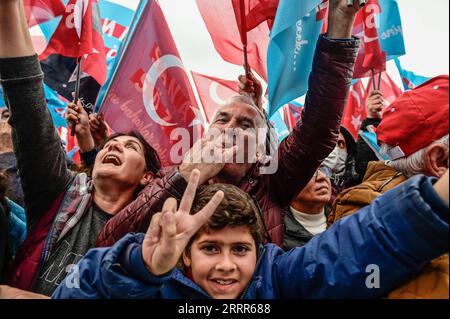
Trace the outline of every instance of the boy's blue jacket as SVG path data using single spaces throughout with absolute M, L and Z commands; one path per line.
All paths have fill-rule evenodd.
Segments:
M 432 186 L 434 179 L 418 175 L 380 197 L 356 214 L 343 219 L 325 232 L 313 238 L 306 246 L 285 252 L 273 244 L 266 245 L 259 257 L 259 263 L 253 278 L 243 295 L 244 299 L 281 298 L 375 298 L 384 296 L 390 291 L 418 273 L 426 263 L 448 251 L 448 207 L 437 195 Z M 129 234 L 112 247 L 90 250 L 54 293 L 53 298 L 144 298 L 185 299 L 210 298 L 206 292 L 186 277 L 182 271 L 175 269 L 165 276 L 156 277 L 149 273 L 143 261 L 141 245 L 144 234 Z

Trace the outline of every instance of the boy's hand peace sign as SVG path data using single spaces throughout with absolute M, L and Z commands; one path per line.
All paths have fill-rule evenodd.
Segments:
M 190 239 L 207 221 L 213 214 L 225 195 L 221 191 L 217 192 L 208 204 L 200 211 L 194 215 L 190 215 L 191 208 L 194 200 L 199 181 L 200 173 L 197 169 L 192 171 L 187 188 L 181 201 L 180 206 L 177 211 L 177 201 L 173 198 L 167 199 L 162 208 L 162 212 L 155 214 L 152 219 L 143 243 L 142 250 L 142 254 L 147 268 L 153 275 L 158 276 L 166 273 L 173 269 L 176 265 Z

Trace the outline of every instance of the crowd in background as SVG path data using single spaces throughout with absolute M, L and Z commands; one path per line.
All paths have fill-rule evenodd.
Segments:
M 352 77 L 359 41 L 350 35 L 359 4 L 348 7 L 345 1 L 331 0 L 328 32 L 319 38 L 304 111 L 290 135 L 278 145 L 278 170 L 273 174 L 261 174 L 261 163 L 196 162 L 189 160 L 204 149 L 215 149 L 226 159 L 237 155 L 236 147 L 225 149 L 221 143 L 204 138 L 197 142 L 179 166 L 162 167 L 156 150 L 137 131 L 109 134 L 108 126 L 100 116 L 88 114 L 80 103 L 68 105 L 67 120 L 73 127 L 79 146 L 82 165 L 73 164 L 68 158 L 53 124 L 43 95 L 42 72 L 29 37 L 18 0 L 0 1 L 0 80 L 8 105 L 0 111 L 0 297 L 9 298 L 255 298 L 449 298 L 449 273 L 448 256 L 449 76 L 439 76 L 404 94 L 387 107 L 382 91 L 372 90 L 366 104 L 368 116 L 361 126 L 361 131 L 376 130 L 379 147 L 389 160 L 381 161 L 363 138 L 356 139 L 340 124 Z M 238 129 L 248 139 L 256 139 L 254 129 L 269 128 L 261 97 L 261 84 L 250 74 L 240 77 L 240 94 L 223 105 L 212 120 L 210 129 Z M 376 265 L 382 274 L 372 287 L 367 287 L 368 265 Z M 264 139 L 257 155 L 266 152 L 268 140 Z

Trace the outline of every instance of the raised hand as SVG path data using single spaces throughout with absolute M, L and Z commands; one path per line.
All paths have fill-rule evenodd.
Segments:
M 368 112 L 368 118 L 381 119 L 383 110 L 386 105 L 386 101 L 384 100 L 382 92 L 378 90 L 373 90 L 370 94 L 366 101 L 366 105 Z
M 24 6 L 21 0 L 0 0 L 0 58 L 6 58 L 26 56 L 30 56 L 35 54 L 35 52 L 29 31 L 25 15 Z
M 108 131 L 109 133 L 108 127 L 101 114 L 96 114 L 92 113 L 90 114 L 89 115 L 89 122 L 90 126 L 91 134 L 94 140 L 95 146 L 99 149 L 103 148 L 103 146 L 105 142 L 108 137 Z
M 226 163 L 229 163 L 237 152 L 237 145 L 227 149 L 222 144 L 224 137 L 222 134 L 215 137 L 211 135 L 212 138 L 208 139 L 201 139 L 194 144 L 190 151 L 186 154 L 185 158 L 179 168 L 180 175 L 187 181 L 194 170 L 200 170 L 199 185 L 203 184 L 217 175 L 224 167 Z
M 75 132 L 80 149 L 81 152 L 85 153 L 93 150 L 95 145 L 93 138 L 91 134 L 90 123 L 88 113 L 84 109 L 80 101 L 77 102 L 79 104 L 69 103 L 68 108 L 66 119 L 68 123 L 74 123 Z
M 239 94 L 248 96 L 253 99 L 256 105 L 262 110 L 262 99 L 263 91 L 262 86 L 260 81 L 258 81 L 252 72 L 249 67 L 247 71 L 248 76 L 243 75 L 239 76 Z
M 144 240 L 142 247 L 142 253 L 145 264 L 148 270 L 155 276 L 163 275 L 173 269 L 176 265 L 190 239 L 207 221 L 213 214 L 225 195 L 220 191 L 216 193 L 208 204 L 204 208 L 194 215 L 190 215 L 191 209 L 199 183 L 200 173 L 198 170 L 193 170 L 188 184 L 177 211 L 177 201 L 173 198 L 167 199 L 163 206 L 162 212 L 154 215 Z
M 349 5 L 349 0 L 329 0 L 329 11 L 328 38 L 335 39 L 350 38 L 352 34 L 352 31 L 356 16 L 358 12 L 362 7 L 360 0 L 353 0 L 353 5 Z

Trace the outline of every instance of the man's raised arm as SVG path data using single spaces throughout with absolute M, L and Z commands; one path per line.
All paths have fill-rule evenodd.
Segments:
M 359 7 L 357 0 L 353 7 L 349 7 L 346 0 L 330 0 L 330 9 L 328 34 L 321 36 L 318 41 L 311 74 L 309 80 L 309 86 L 302 118 L 288 137 L 282 142 L 278 151 L 278 169 L 276 173 L 270 176 L 271 184 L 271 191 L 278 200 L 282 206 L 287 205 L 298 192 L 305 187 L 321 164 L 336 146 L 337 142 L 342 115 L 348 94 L 351 82 L 359 45 L 359 41 L 352 37 L 352 29 Z

